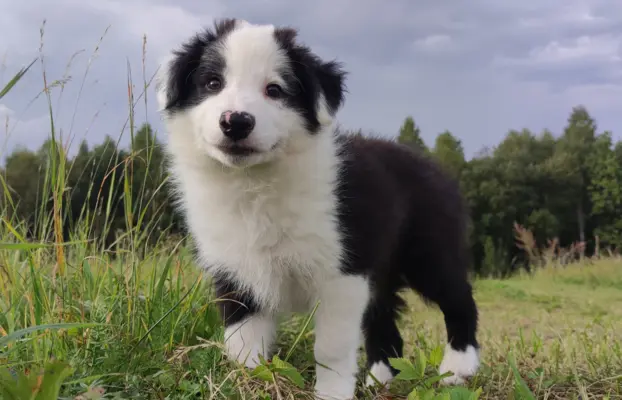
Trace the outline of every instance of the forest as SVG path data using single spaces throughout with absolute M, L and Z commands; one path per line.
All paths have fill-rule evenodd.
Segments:
M 472 252 L 472 269 L 480 276 L 505 277 L 522 268 L 531 269 L 545 255 L 562 261 L 602 252 L 617 252 L 622 242 L 622 141 L 615 142 L 610 131 L 599 132 L 596 122 L 585 107 L 577 106 L 571 110 L 562 133 L 510 130 L 496 147 L 483 149 L 470 159 L 466 159 L 461 141 L 457 134 L 447 131 L 438 134 L 433 144 L 425 144 L 413 116 L 406 117 L 399 132 L 395 132 L 398 141 L 436 159 L 458 180 L 469 208 L 470 218 L 469 240 Z M 156 133 L 148 123 L 131 130 L 130 148 L 121 148 L 110 135 L 101 143 L 91 147 L 83 141 L 74 157 L 68 158 L 64 148 L 52 137 L 36 151 L 18 148 L 8 155 L 1 172 L 3 179 L 0 200 L 4 215 L 30 237 L 41 240 L 62 230 L 64 241 L 87 240 L 99 249 L 114 253 L 132 241 L 132 248 L 145 252 L 155 243 L 185 236 L 184 225 L 171 196 L 164 151 Z M 365 134 L 364 128 L 355 133 Z

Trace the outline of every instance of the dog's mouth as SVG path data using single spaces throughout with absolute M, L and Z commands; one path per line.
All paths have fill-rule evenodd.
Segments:
M 230 156 L 243 157 L 265 153 L 267 152 L 258 148 L 237 143 L 225 143 L 216 146 L 221 152 Z M 281 140 L 272 146 L 268 152 L 274 151 L 281 145 Z
M 236 144 L 225 144 L 217 146 L 220 151 L 226 154 L 233 156 L 248 156 L 259 153 L 259 151 L 252 147 Z

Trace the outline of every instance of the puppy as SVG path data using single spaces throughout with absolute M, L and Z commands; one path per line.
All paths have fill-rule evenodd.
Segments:
M 275 317 L 280 313 L 309 311 L 319 302 L 315 317 L 316 394 L 321 399 L 350 399 L 355 393 L 358 349 L 364 340 L 370 374 L 382 383 L 388 383 L 395 374 L 387 358 L 402 356 L 403 342 L 396 321 L 404 304 L 397 292 L 410 288 L 439 306 L 445 317 L 448 340 L 440 372 L 453 372 L 444 382 L 459 383 L 476 372 L 479 364 L 479 348 L 476 338 L 478 314 L 467 275 L 466 211 L 457 185 L 433 161 L 391 141 L 338 134 L 331 124 L 344 101 L 345 73 L 337 62 L 322 60 L 298 41 L 295 29 L 255 24 L 227 18 L 186 41 L 163 66 L 157 80 L 157 98 L 169 135 L 170 170 L 179 203 L 198 249 L 199 261 L 213 277 L 226 330 L 225 341 L 228 356 L 252 368 L 257 365 L 259 354 L 267 358 L 275 339 Z M 368 376 L 367 385 L 376 381 Z

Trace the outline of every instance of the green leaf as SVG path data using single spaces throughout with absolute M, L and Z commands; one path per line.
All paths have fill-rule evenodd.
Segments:
M 451 400 L 451 394 L 448 392 L 442 392 L 436 396 L 435 400 Z
M 40 374 L 34 373 L 27 376 L 21 371 L 17 371 L 7 368 L 0 370 L 0 398 L 8 400 L 54 400 L 58 399 L 61 386 L 67 377 L 73 373 L 73 369 L 68 364 L 58 361 L 47 362 Z
M 31 388 L 30 380 L 28 378 L 22 371 L 17 371 L 7 368 L 0 369 L 0 398 L 7 400 L 25 400 L 34 398 Z
M 448 393 L 437 393 L 433 388 L 425 389 L 421 389 L 415 388 L 408 394 L 407 400 L 451 400 Z
M 297 386 L 304 389 L 304 379 L 300 373 L 289 363 L 279 358 L 278 355 L 274 355 L 272 359 L 272 369 L 281 375 L 287 378 Z
M 263 365 L 258 365 L 251 373 L 252 377 L 260 379 L 267 382 L 274 382 L 274 377 L 272 372 L 267 366 Z
M 304 380 L 303 376 L 295 369 L 293 368 L 289 368 L 287 369 L 283 369 L 278 371 L 278 373 L 286 377 L 287 378 L 297 386 L 302 389 L 303 387 L 304 389 Z
M 443 379 L 445 376 L 445 374 L 442 375 L 438 374 L 427 378 L 424 382 L 424 386 L 429 387 Z
M 56 361 L 47 364 L 44 369 L 42 382 L 36 397 L 37 400 L 55 400 L 58 398 L 61 386 L 64 380 L 73 373 L 73 369 L 66 363 Z
M 480 386 L 478 389 L 471 393 L 471 395 L 469 398 L 469 400 L 478 400 L 483 390 Z
M 414 366 L 410 361 L 403 358 L 389 358 L 389 362 L 392 367 L 400 371 L 393 379 L 400 380 L 413 380 L 418 378 L 419 376 L 418 372 Z
M 431 352 L 428 359 L 430 364 L 435 368 L 439 367 L 442 361 L 443 353 L 443 348 L 441 345 L 437 345 Z
M 481 392 L 481 388 L 474 392 L 468 388 L 464 387 L 457 386 L 457 387 L 452 388 L 448 395 L 450 400 L 477 400 Z
M 272 366 L 278 369 L 289 369 L 294 368 L 291 364 L 283 360 L 281 360 L 279 356 L 275 354 L 272 358 Z
M 427 359 L 425 354 L 420 348 L 418 351 L 418 355 L 417 360 L 416 369 L 418 373 L 418 378 L 422 378 L 424 377 L 427 364 Z
M 435 391 L 432 389 L 427 389 L 419 395 L 420 399 L 423 400 L 431 400 L 436 398 L 437 397 Z

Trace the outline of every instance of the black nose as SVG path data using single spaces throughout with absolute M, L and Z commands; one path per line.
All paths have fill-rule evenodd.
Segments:
M 221 129 L 225 136 L 234 141 L 242 140 L 249 136 L 255 125 L 255 120 L 254 116 L 246 112 L 238 112 L 226 111 L 221 114 L 219 122 Z

